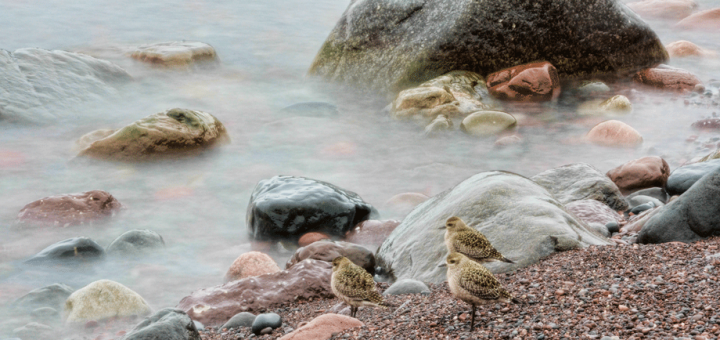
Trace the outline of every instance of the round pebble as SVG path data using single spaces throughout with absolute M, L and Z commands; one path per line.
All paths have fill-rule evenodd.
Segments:
M 272 329 L 279 328 L 282 324 L 282 320 L 281 316 L 275 313 L 264 313 L 266 314 L 261 314 L 256 317 L 252 324 L 252 332 L 257 335 L 260 335 L 263 330 L 268 327 Z

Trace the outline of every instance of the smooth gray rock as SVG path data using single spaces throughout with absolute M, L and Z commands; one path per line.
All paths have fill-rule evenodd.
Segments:
M 228 329 L 232 328 L 245 327 L 251 327 L 256 317 L 254 314 L 247 312 L 242 312 L 235 315 L 222 326 L 219 328 L 228 328 Z
M 635 196 L 627 198 L 627 200 L 629 204 L 629 209 L 631 210 L 638 206 L 649 203 L 652 203 L 654 207 L 659 207 L 664 205 L 665 204 L 656 198 L 648 196 L 642 195 L 635 195 Z
M 540 60 L 546 60 L 555 66 L 561 78 L 586 78 L 594 76 L 617 75 L 625 76 L 668 59 L 667 52 L 654 32 L 632 11 L 618 0 L 593 0 L 591 7 L 587 2 L 567 0 L 457 0 L 453 1 L 435 0 L 356 0 L 351 2 L 318 53 L 308 73 L 336 82 L 352 84 L 371 92 L 395 94 L 400 91 L 454 70 L 472 71 L 484 76 L 505 68 Z
M 13 335 L 18 337 L 24 340 L 45 340 L 56 339 L 53 328 L 47 325 L 35 322 L 31 322 L 22 327 L 13 330 Z
M 257 316 L 253 322 L 251 328 L 252 326 L 252 332 L 257 335 L 260 335 L 263 330 L 269 327 L 273 329 L 280 327 L 282 324 L 282 320 L 281 316 L 275 313 L 265 313 Z
M 420 281 L 411 279 L 404 279 L 396 282 L 391 285 L 388 289 L 383 292 L 383 295 L 394 295 L 417 294 L 429 295 L 431 292 L 427 285 Z
M 720 197 L 720 168 L 717 168 L 699 180 L 683 194 L 657 211 L 644 225 L 640 231 L 637 239 L 637 243 L 660 243 L 676 241 L 685 242 L 690 242 L 716 235 L 720 235 L 720 205 L 717 198 Z
M 50 265 L 55 264 L 72 265 L 93 262 L 105 257 L 105 251 L 101 246 L 91 239 L 84 237 L 77 237 L 54 243 L 24 262 L 28 264 L 39 265 Z
M 62 310 L 67 299 L 74 291 L 72 288 L 64 284 L 56 283 L 47 286 L 35 289 L 22 296 L 11 303 L 10 306 L 13 309 L 28 312 L 44 307 L 49 307 L 58 310 Z
M 158 311 L 141 322 L 131 331 L 121 339 L 126 340 L 201 340 L 200 335 L 194 323 L 186 313 L 180 310 L 171 308 L 166 308 Z
M 106 248 L 106 252 L 108 255 L 119 256 L 138 256 L 146 254 L 158 249 L 163 249 L 165 245 L 163 238 L 156 232 L 149 230 L 131 230 L 124 233 L 117 238 Z
M 59 312 L 55 309 L 50 307 L 42 307 L 31 311 L 30 315 L 33 319 L 33 320 L 43 324 L 57 323 L 61 321 L 61 317 Z
M 590 165 L 583 163 L 575 163 L 548 170 L 531 177 L 533 181 L 547 189 L 555 198 L 563 204 L 585 199 L 593 199 L 604 203 L 614 210 L 619 211 L 623 211 L 627 209 L 628 205 L 616 184 L 606 176 Z
M 610 237 L 611 235 L 609 229 L 604 225 L 600 223 L 588 223 L 588 226 L 599 234 L 605 237 Z
M 720 159 L 707 160 L 708 161 L 689 164 L 675 169 L 670 175 L 667 181 L 666 188 L 667 193 L 671 196 L 683 194 L 685 192 L 703 176 L 719 168 L 720 168 Z
M 506 272 L 532 264 L 557 251 L 592 245 L 608 245 L 610 241 L 597 234 L 564 210 L 563 206 L 543 188 L 525 177 L 508 172 L 492 171 L 478 174 L 464 181 L 453 188 L 431 198 L 415 208 L 382 244 L 376 255 L 378 262 L 398 279 L 410 278 L 431 283 L 440 283 L 446 280 L 446 269 L 436 267 L 444 261 L 448 253 L 444 241 L 444 230 L 439 229 L 450 216 L 459 216 L 470 226 L 482 232 L 503 255 L 514 260 L 515 264 L 500 262 L 487 263 L 487 267 L 494 273 Z
M 664 205 L 667 201 L 669 197 L 664 188 L 657 187 L 650 188 L 644 189 L 634 192 L 626 197 L 627 201 L 632 204 L 630 201 L 637 196 L 645 196 L 657 199 L 659 201 Z M 639 204 L 646 203 L 647 202 L 643 202 Z
M 195 324 L 196 329 L 200 330 L 204 330 L 205 328 L 205 327 L 201 322 L 194 320 L 193 319 L 193 323 Z

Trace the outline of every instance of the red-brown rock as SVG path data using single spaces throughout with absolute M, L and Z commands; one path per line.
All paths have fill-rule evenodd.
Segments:
M 95 190 L 77 194 L 69 194 L 46 197 L 28 204 L 22 208 L 17 217 L 21 222 L 28 222 L 36 224 L 49 225 L 64 227 L 71 225 L 82 224 L 106 218 L 116 213 L 122 209 L 122 204 L 109 193 L 101 190 Z
M 338 256 L 343 256 L 348 258 L 354 263 L 374 275 L 375 267 L 375 259 L 373 252 L 362 246 L 346 242 L 319 241 L 298 249 L 288 261 L 286 264 L 286 270 L 307 259 L 311 259 L 323 261 L 330 263 Z
M 680 40 L 666 45 L 666 49 L 670 58 L 689 57 L 693 56 L 696 57 L 714 57 L 718 55 L 713 51 L 707 50 L 691 42 L 684 40 Z
M 692 128 L 702 130 L 720 130 L 720 119 L 716 118 L 710 118 L 708 119 L 704 119 L 694 122 L 691 126 Z M 698 137 L 694 137 L 696 138 L 691 141 L 694 141 Z
M 506 100 L 527 101 L 546 101 L 557 97 L 560 93 L 560 84 L 558 74 L 556 68 L 548 62 L 539 62 L 521 65 L 502 70 L 491 74 L 487 78 L 487 85 L 489 90 L 492 95 L 500 99 Z
M 620 218 L 619 214 L 603 203 L 596 200 L 577 200 L 569 203 L 565 205 L 565 209 L 586 223 L 596 223 L 604 225 L 610 222 L 619 222 Z
M 329 241 L 330 237 L 329 236 L 323 233 L 317 232 L 309 232 L 300 237 L 299 241 L 298 239 L 298 244 L 300 247 L 304 247 L 317 241 L 328 239 Z
M 225 277 L 225 282 L 237 280 L 252 277 L 279 272 L 280 270 L 275 261 L 268 255 L 264 253 L 255 251 L 250 251 L 252 252 L 245 253 L 236 258 L 228 270 Z
M 280 340 L 322 340 L 331 338 L 333 334 L 347 329 L 365 326 L 362 322 L 355 318 L 347 316 L 335 314 L 325 314 L 315 318 L 307 324 L 280 338 Z
M 693 0 L 646 0 L 644 1 L 628 3 L 627 6 L 628 7 L 644 18 L 660 18 L 665 19 L 680 20 L 692 14 L 693 10 L 698 7 L 697 3 Z
M 225 284 L 196 291 L 181 300 L 177 307 L 187 313 L 193 320 L 197 320 L 207 326 L 218 326 L 223 324 L 236 314 L 244 311 L 256 313 L 295 303 L 299 300 L 306 300 L 318 298 L 330 298 L 334 297 L 330 286 L 332 267 L 328 262 L 309 259 L 286 270 L 270 274 L 229 282 Z
M 685 18 L 676 24 L 675 27 L 686 29 L 693 29 L 716 30 L 720 29 L 720 8 L 715 8 L 695 13 Z
M 586 139 L 591 143 L 605 146 L 628 147 L 633 147 L 642 144 L 643 139 L 639 132 L 625 123 L 615 120 L 610 120 L 598 124 L 590 130 L 586 136 Z
M 633 76 L 633 80 L 639 83 L 663 89 L 678 90 L 691 91 L 695 89 L 696 85 L 703 83 L 693 74 L 685 70 L 670 67 L 663 65 L 657 66 L 659 67 L 646 69 L 637 73 Z
M 400 221 L 394 220 L 365 220 L 346 233 L 345 241 L 370 247 L 370 249 L 376 249 L 392 232 L 400 223 Z
M 655 156 L 648 156 L 628 162 L 607 172 L 607 176 L 616 184 L 623 194 L 627 194 L 640 189 L 655 187 L 664 187 L 670 173 L 670 169 L 668 163 L 662 158 Z

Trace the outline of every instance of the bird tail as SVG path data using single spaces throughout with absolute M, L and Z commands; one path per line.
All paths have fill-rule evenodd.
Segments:
M 503 262 L 514 264 L 515 262 L 505 257 L 502 257 L 501 260 Z

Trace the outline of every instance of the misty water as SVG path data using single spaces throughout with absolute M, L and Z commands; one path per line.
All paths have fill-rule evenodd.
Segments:
M 586 162 L 604 172 L 632 159 L 654 154 L 665 158 L 673 169 L 694 157 L 711 152 L 701 145 L 720 134 L 691 130 L 692 122 L 712 116 L 720 107 L 685 105 L 686 95 L 639 88 L 626 92 L 633 104 L 633 113 L 616 117 L 587 118 L 576 115 L 575 100 L 564 95 L 559 102 L 527 105 L 506 105 L 503 110 L 519 117 L 522 144 L 502 149 L 493 146 L 494 139 L 471 138 L 458 130 L 432 139 L 423 135 L 423 126 L 391 119 L 381 108 L 389 102 L 355 95 L 351 90 L 322 85 L 306 78 L 307 70 L 319 48 L 350 1 L 154 1 L 149 3 L 118 1 L 0 1 L 0 48 L 7 50 L 29 47 L 83 52 L 118 63 L 136 79 L 120 89 L 118 96 L 66 108 L 57 114 L 65 118 L 46 125 L 0 124 L 0 307 L 30 290 L 59 281 L 77 289 L 97 279 L 114 279 L 141 294 L 154 309 L 173 306 L 192 291 L 222 283 L 225 272 L 234 259 L 251 248 L 244 221 L 249 198 L 258 181 L 280 174 L 304 176 L 329 182 L 355 192 L 379 209 L 382 219 L 402 219 L 402 213 L 389 208 L 385 202 L 394 195 L 411 191 L 433 196 L 482 171 L 505 170 L 528 176 L 569 163 Z M 225 124 L 233 143 L 197 157 L 141 164 L 102 162 L 74 162 L 74 142 L 82 135 L 100 128 L 118 128 L 139 119 L 176 106 L 211 113 Z M 86 236 L 105 246 L 122 233 L 132 229 L 152 229 L 164 237 L 167 251 L 141 261 L 113 262 L 79 271 L 25 267 L 21 262 L 51 244 L 74 236 Z M 30 229 L 16 226 L 16 215 L 25 204 L 46 196 L 95 190 L 109 191 L 127 208 L 106 222 L 63 228 Z M 222 66 L 189 72 L 154 68 L 118 53 L 127 46 L 175 40 L 202 41 L 215 47 Z M 581 138 L 594 124 L 607 119 L 620 119 L 642 133 L 645 143 L 637 149 L 603 147 L 582 143 Z M 705 32 L 676 30 L 664 21 L 648 21 L 664 44 L 686 39 L 706 48 L 720 52 L 720 35 Z M 667 64 L 689 70 L 707 84 L 712 79 L 720 79 L 720 59 L 673 59 Z M 338 106 L 338 115 L 302 115 L 280 112 L 283 107 L 302 102 L 327 102 Z M 291 252 L 280 251 L 271 253 L 282 269 Z M 714 1 L 700 0 L 701 9 L 711 8 Z M 700 135 L 699 143 L 685 141 L 690 135 Z

